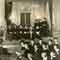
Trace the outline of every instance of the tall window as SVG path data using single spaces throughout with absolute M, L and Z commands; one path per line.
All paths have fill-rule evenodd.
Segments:
M 21 13 L 21 23 L 22 25 L 27 24 L 29 25 L 30 23 L 30 13 Z

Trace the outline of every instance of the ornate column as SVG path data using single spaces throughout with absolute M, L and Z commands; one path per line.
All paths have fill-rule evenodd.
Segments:
M 5 0 L 0 0 L 0 31 L 3 31 L 3 38 L 2 36 L 3 40 L 5 40 L 6 34 L 7 29 L 6 31 L 6 27 L 5 14 Z
M 54 36 L 59 38 L 60 40 L 60 0 L 53 0 L 53 28 Z

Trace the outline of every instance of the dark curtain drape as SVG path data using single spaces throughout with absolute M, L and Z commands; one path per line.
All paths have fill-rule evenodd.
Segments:
M 49 11 L 50 15 L 51 25 L 51 34 L 52 32 L 52 20 L 53 16 L 52 18 L 52 12 L 53 0 L 48 0 L 49 4 Z
M 5 17 L 7 25 L 9 25 L 11 21 L 8 19 L 9 16 L 12 10 L 12 1 L 6 0 L 5 1 Z

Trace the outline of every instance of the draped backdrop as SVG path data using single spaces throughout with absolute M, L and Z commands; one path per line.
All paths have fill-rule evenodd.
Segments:
M 18 1 L 20 0 L 16 1 L 13 0 L 12 3 L 10 1 L 10 9 L 9 10 L 11 11 L 8 11 L 9 15 L 8 19 L 9 18 L 10 21 L 11 19 L 11 22 L 15 23 L 17 25 L 21 24 L 21 17 L 20 16 L 22 15 L 20 15 L 22 11 L 25 12 L 23 10 L 26 8 L 28 12 L 28 9 L 30 9 L 29 13 L 30 11 L 31 13 L 31 24 L 33 24 L 35 20 L 35 19 L 39 18 L 42 19 L 46 17 L 47 19 L 47 21 L 49 25 L 50 31 L 51 29 L 51 25 L 52 21 L 51 23 L 52 15 L 51 17 L 52 14 L 51 13 L 52 9 L 50 9 L 51 7 L 49 2 L 51 1 L 47 0 L 37 0 L 33 1 L 35 0 L 27 1 L 28 0 L 24 1 L 25 0 Z M 9 14 L 9 12 L 10 12 L 10 13 Z M 8 14 L 7 13 L 7 15 L 8 15 Z

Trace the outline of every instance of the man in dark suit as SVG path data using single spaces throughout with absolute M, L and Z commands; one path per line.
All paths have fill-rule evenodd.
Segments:
M 43 37 L 49 36 L 49 26 L 46 18 L 44 18 L 40 20 L 40 36 Z

